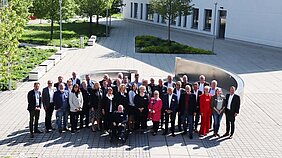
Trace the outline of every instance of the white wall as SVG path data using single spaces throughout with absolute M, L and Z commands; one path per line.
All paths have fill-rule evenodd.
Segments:
M 216 20 L 218 21 L 218 10 L 221 10 L 220 6 L 225 10 L 227 10 L 226 28 L 225 35 L 226 38 L 239 40 L 257 43 L 267 45 L 274 46 L 282 48 L 282 0 L 237 0 L 217 0 L 217 16 Z M 171 27 L 212 35 L 213 33 L 214 11 L 214 4 L 215 0 L 195 0 L 191 3 L 195 3 L 194 7 L 199 8 L 199 24 L 198 29 L 191 29 L 192 17 L 191 15 L 187 17 L 187 26 L 183 27 L 184 20 L 182 17 L 182 23 L 179 28 L 177 21 L 176 25 Z M 143 17 L 142 21 L 146 21 L 146 6 L 149 2 L 149 0 L 124 0 L 124 3 L 126 3 L 124 10 L 124 18 L 130 18 L 130 2 L 133 2 L 133 9 L 134 7 L 134 2 L 138 3 L 138 19 L 134 20 L 140 20 L 140 4 L 143 3 Z M 204 12 L 205 9 L 212 9 L 212 20 L 211 31 L 204 31 L 204 21 L 205 17 Z M 216 26 L 216 31 L 218 30 L 218 26 Z M 164 25 L 165 24 L 157 23 L 160 25 Z M 154 19 L 154 23 L 156 23 L 156 19 Z

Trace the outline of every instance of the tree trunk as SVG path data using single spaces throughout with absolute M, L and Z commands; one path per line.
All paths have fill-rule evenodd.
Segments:
M 96 25 L 99 25 L 99 15 L 96 15 Z
M 50 40 L 54 39 L 53 38 L 53 34 L 54 26 L 54 21 L 52 17 L 51 20 L 51 29 Z
M 92 19 L 92 15 L 90 15 L 89 18 L 90 18 L 89 29 L 89 38 L 92 34 L 92 23 L 93 25 Z

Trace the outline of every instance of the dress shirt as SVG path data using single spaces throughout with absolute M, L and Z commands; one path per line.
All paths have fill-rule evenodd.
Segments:
M 169 102 L 169 109 L 171 105 L 172 95 L 172 94 L 169 94 L 169 98 L 168 96 Z
M 199 86 L 199 90 L 202 92 L 204 92 L 204 83 L 200 83 Z
M 176 89 L 177 100 L 179 104 L 179 102 L 181 93 L 180 89 L 178 90 Z
M 196 96 L 196 101 L 197 103 L 198 95 L 198 90 L 196 91 L 194 91 L 194 93 Z
M 228 100 L 227 109 L 231 110 L 229 109 L 231 109 L 231 104 L 234 94 L 232 96 L 231 93 Z
M 55 90 L 52 88 L 48 88 L 49 92 L 50 99 L 50 103 L 53 103 L 53 99 Z
M 40 92 L 38 91 L 33 91 L 35 92 L 36 106 L 39 106 L 40 98 Z
M 169 83 L 168 83 L 167 87 L 170 88 L 168 87 L 173 87 L 173 82 Z

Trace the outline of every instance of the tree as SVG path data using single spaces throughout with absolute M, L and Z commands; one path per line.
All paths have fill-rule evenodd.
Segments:
M 155 12 L 162 16 L 164 19 L 168 21 L 168 40 L 170 44 L 170 30 L 171 22 L 178 16 L 184 16 L 189 15 L 191 14 L 192 6 L 190 4 L 192 0 L 151 0 L 150 3 L 150 9 Z
M 0 56 L 1 60 L 0 71 L 2 77 L 1 80 L 2 84 L 7 84 L 7 81 L 11 79 L 11 75 L 8 72 L 11 67 L 12 64 L 16 62 L 15 59 L 17 55 L 18 47 L 19 43 L 18 39 L 20 38 L 23 33 L 25 24 L 26 24 L 29 16 L 28 8 L 29 8 L 31 4 L 29 0 L 9 0 L 8 4 L 4 6 L 1 6 L 0 11 Z
M 33 6 L 31 9 L 31 13 L 35 14 L 33 15 L 41 19 L 46 19 L 51 21 L 50 38 L 51 41 L 53 38 L 54 26 L 54 22 L 58 22 L 60 19 L 60 0 L 33 0 Z M 62 19 L 65 20 L 66 20 L 73 17 L 75 15 L 75 11 L 77 6 L 75 2 L 75 0 L 62 0 Z

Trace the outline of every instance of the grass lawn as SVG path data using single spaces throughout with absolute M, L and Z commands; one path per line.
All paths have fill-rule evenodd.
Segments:
M 15 89 L 16 87 L 16 82 L 25 80 L 28 76 L 28 73 L 38 65 L 49 58 L 52 55 L 58 51 L 55 49 L 41 49 L 29 47 L 23 47 L 18 49 L 20 50 L 17 52 L 17 56 L 15 59 L 16 62 L 12 65 L 11 74 L 13 82 L 13 84 L 12 88 Z M 4 77 L 0 78 L 0 90 L 3 91 L 8 89 L 8 80 Z M 5 71 L 0 70 L 0 75 L 2 76 L 6 76 L 7 75 L 2 73 Z M 6 67 L 0 67 L 2 68 L 0 69 L 4 68 Z
M 60 44 L 60 29 L 59 24 L 54 24 L 54 32 L 53 39 L 51 42 L 50 37 L 50 28 L 51 30 L 50 24 L 34 24 L 32 25 L 27 25 L 24 32 L 23 36 L 20 38 L 20 42 L 28 43 L 45 45 L 54 46 L 59 46 Z M 87 45 L 87 41 L 89 36 L 90 38 L 89 31 L 89 23 L 83 22 L 74 23 L 76 22 L 72 23 L 63 23 L 63 46 L 66 47 L 80 47 L 80 37 L 81 35 L 85 37 L 85 45 Z M 105 26 L 103 25 L 97 25 L 93 23 L 92 28 L 92 34 L 98 36 L 98 37 L 105 36 Z
M 143 53 L 159 53 L 170 54 L 168 53 L 177 54 L 213 54 L 213 52 L 211 51 L 198 48 L 196 48 L 178 43 L 174 41 L 171 41 L 170 46 L 168 40 L 165 40 L 157 37 L 151 36 L 136 36 L 135 39 L 135 44 L 136 52 Z
M 123 14 L 121 13 L 117 13 L 119 14 L 114 14 L 110 17 L 118 19 L 123 19 Z

